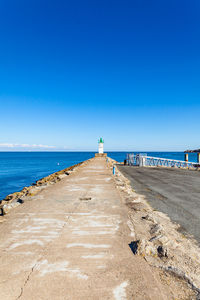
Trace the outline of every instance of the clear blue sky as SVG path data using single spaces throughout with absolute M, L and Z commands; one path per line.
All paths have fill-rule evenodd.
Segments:
M 0 149 L 28 149 L 29 145 L 46 145 L 38 147 L 42 149 L 96 150 L 97 140 L 101 135 L 105 140 L 105 149 L 110 150 L 182 150 L 200 147 L 199 131 L 200 127 L 200 4 L 199 0 L 188 1 L 182 0 L 148 0 L 112 1 L 108 0 L 94 1 L 69 1 L 17 0 L 19 1 L 1 0 L 0 5 L 0 130 Z M 38 146 L 29 146 L 36 150 Z M 57 148 L 49 148 L 45 146 L 53 146 Z

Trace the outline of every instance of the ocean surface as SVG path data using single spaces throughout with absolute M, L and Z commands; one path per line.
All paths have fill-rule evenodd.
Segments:
M 50 174 L 68 167 L 93 157 L 95 152 L 0 152 L 0 199 L 3 199 L 7 195 L 14 192 L 19 191 L 24 187 L 30 185 L 39 179 L 44 177 Z M 180 160 L 184 160 L 184 152 L 144 152 L 148 154 L 146 155 L 157 157 L 170 158 Z M 120 162 L 126 158 L 126 152 L 108 152 L 108 156 Z M 197 162 L 197 154 L 191 153 L 189 156 L 189 161 Z M 133 152 L 136 153 L 144 153 L 141 151 L 139 152 Z

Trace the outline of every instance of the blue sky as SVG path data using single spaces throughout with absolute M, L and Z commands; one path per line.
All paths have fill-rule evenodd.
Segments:
M 70 150 L 97 150 L 97 140 L 100 136 L 104 137 L 106 150 L 181 151 L 187 148 L 200 148 L 199 135 L 200 120 L 199 116 L 200 102 L 200 0 L 189 1 L 165 0 L 95 1 L 63 1 L 59 0 L 53 1 L 34 0 L 24 1 L 0 0 L 0 7 L 0 133 L 0 150 L 55 150 L 59 149 Z

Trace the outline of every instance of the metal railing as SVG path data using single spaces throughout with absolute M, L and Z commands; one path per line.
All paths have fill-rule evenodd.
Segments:
M 127 158 L 126 160 L 128 165 L 133 165 L 143 167 L 141 166 L 148 167 L 166 167 L 185 168 L 196 168 L 200 165 L 197 163 L 184 161 L 178 160 L 170 159 L 155 157 L 147 156 L 147 154 L 142 153 L 140 154 L 127 154 Z

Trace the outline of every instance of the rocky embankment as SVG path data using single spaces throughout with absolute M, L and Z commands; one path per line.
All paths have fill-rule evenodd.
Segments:
M 39 193 L 42 189 L 51 184 L 53 184 L 59 181 L 64 177 L 70 175 L 70 173 L 74 171 L 77 167 L 83 164 L 85 162 L 80 162 L 82 163 L 79 163 L 69 167 L 62 170 L 49 175 L 43 178 L 38 180 L 30 186 L 26 187 L 23 188 L 20 192 L 16 192 L 8 195 L 2 200 L 0 202 L 0 215 L 2 216 L 8 213 L 12 208 L 16 207 L 21 204 L 25 201 L 26 197 L 30 197 L 34 196 Z
M 129 219 L 128 225 L 133 239 L 132 243 L 129 245 L 135 255 L 141 255 L 150 265 L 163 270 L 168 274 L 175 277 L 191 287 L 195 291 L 197 296 L 195 299 L 200 299 L 200 251 L 199 246 L 195 240 L 191 237 L 187 237 L 180 232 L 179 233 L 180 225 L 173 223 L 167 215 L 155 210 L 148 204 L 148 200 L 142 195 L 137 194 L 132 188 L 128 179 L 116 168 L 115 182 L 122 198 L 128 209 Z M 114 160 L 109 162 L 113 164 Z M 174 284 L 172 282 L 168 284 Z

